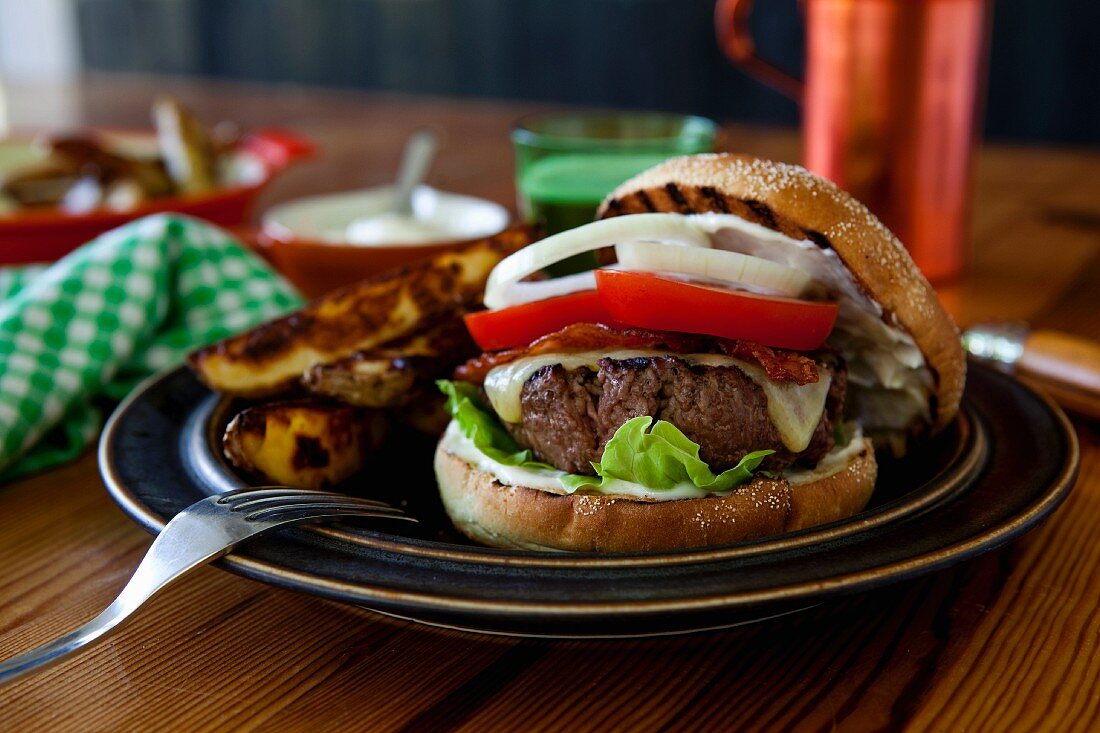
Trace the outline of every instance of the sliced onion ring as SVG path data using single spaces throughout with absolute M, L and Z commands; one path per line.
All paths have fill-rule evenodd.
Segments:
M 512 286 L 511 298 L 507 302 L 508 306 L 517 305 L 569 294 L 586 290 L 596 290 L 595 274 L 592 270 L 551 279 L 518 283 Z
M 796 297 L 803 293 L 812 278 L 803 271 L 759 257 L 729 251 L 678 246 L 646 241 L 620 242 L 615 248 L 620 268 L 626 270 L 664 272 L 701 277 L 741 286 L 771 294 Z
M 523 283 L 525 278 L 569 257 L 614 245 L 637 242 L 670 244 L 682 248 L 708 248 L 712 245 L 709 236 L 682 215 L 667 213 L 650 213 L 615 217 L 599 221 L 557 234 L 532 244 L 502 260 L 492 271 L 487 282 L 484 299 L 486 307 L 493 310 L 594 287 L 590 272 L 588 278 L 572 277 Z

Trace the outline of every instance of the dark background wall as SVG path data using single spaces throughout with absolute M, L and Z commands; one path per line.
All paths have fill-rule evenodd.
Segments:
M 713 0 L 79 0 L 80 33 L 86 65 L 95 69 L 182 73 L 264 81 L 293 82 L 419 93 L 496 97 L 693 112 L 716 118 L 796 124 L 798 106 L 732 68 L 717 48 L 713 30 Z M 1100 143 L 1100 55 L 1095 38 L 1100 24 L 1100 0 L 1012 0 L 995 4 L 984 131 L 987 137 Z M 803 35 L 796 0 L 757 0 L 754 23 L 761 53 L 793 71 L 801 66 Z

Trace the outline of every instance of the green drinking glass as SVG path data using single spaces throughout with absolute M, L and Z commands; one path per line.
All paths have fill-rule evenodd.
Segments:
M 515 150 L 518 201 L 522 216 L 529 221 L 543 221 L 549 235 L 591 222 L 599 203 L 618 185 L 638 173 L 671 157 L 713 151 L 717 129 L 716 123 L 702 117 L 661 113 L 623 112 L 562 113 L 531 116 L 519 120 L 511 134 Z

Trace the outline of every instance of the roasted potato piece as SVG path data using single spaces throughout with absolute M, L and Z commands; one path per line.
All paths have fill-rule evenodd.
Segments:
M 51 136 L 45 139 L 45 144 L 52 158 L 71 169 L 106 180 L 130 175 L 131 160 L 108 150 L 96 139 L 90 135 L 74 134 L 68 135 Z
M 209 387 L 224 394 L 253 397 L 277 394 L 297 385 L 306 370 L 316 364 L 331 363 L 361 351 L 369 351 L 409 335 L 449 315 L 458 308 L 479 302 L 489 271 L 506 255 L 533 241 L 530 227 L 516 227 L 456 251 L 450 252 L 324 295 L 299 311 L 190 354 L 189 364 Z
M 373 351 L 363 352 L 329 364 L 316 364 L 305 372 L 301 381 L 310 391 L 335 398 L 343 402 L 361 407 L 388 408 L 405 406 L 425 389 L 434 392 L 433 379 L 451 376 L 454 366 L 477 354 L 478 350 L 459 315 L 455 315 L 434 326 L 404 339 L 384 345 Z
M 80 171 L 83 175 L 96 177 L 101 183 L 110 184 L 120 181 L 130 181 L 137 185 L 147 199 L 165 196 L 175 193 L 175 185 L 160 161 L 127 157 L 111 151 L 93 137 L 73 135 L 50 138 L 47 142 L 52 157 L 74 170 Z
M 0 185 L 0 191 L 22 207 L 29 208 L 56 206 L 62 201 L 68 191 L 80 178 L 79 170 L 63 163 L 53 162 L 46 162 L 39 165 L 14 171 L 4 177 Z
M 214 144 L 207 130 L 193 115 L 176 100 L 167 97 L 156 100 L 153 107 L 153 117 L 162 154 L 168 173 L 180 192 L 187 194 L 202 193 L 216 188 L 218 183 L 217 156 Z
M 411 399 L 418 383 L 417 366 L 423 362 L 421 358 L 373 358 L 364 355 L 342 360 L 330 365 L 316 365 L 307 371 L 303 381 L 307 388 L 318 394 L 332 397 L 350 405 L 374 408 L 390 408 L 403 406 Z
M 346 368 L 318 374 L 316 383 L 310 386 L 319 394 L 335 398 L 346 404 L 365 408 L 385 410 L 387 414 L 421 432 L 433 435 L 440 435 L 451 417 L 445 409 L 445 398 L 434 385 L 434 377 L 429 375 L 436 371 L 436 365 L 427 363 L 425 357 L 413 357 L 409 359 L 372 359 L 344 362 Z
M 381 445 L 387 431 L 387 421 L 380 414 L 347 406 L 304 400 L 268 403 L 248 408 L 237 415 L 227 426 L 223 442 L 225 456 L 236 466 L 265 482 L 307 489 L 317 489 L 336 484 L 348 478 L 361 469 L 368 453 Z
M 471 337 L 463 319 L 466 309 L 457 309 L 434 323 L 426 324 L 423 329 L 402 338 L 383 344 L 370 352 L 370 356 L 395 358 L 426 357 L 431 359 L 458 362 L 465 360 L 481 351 Z M 451 368 L 442 368 L 439 373 L 449 373 Z

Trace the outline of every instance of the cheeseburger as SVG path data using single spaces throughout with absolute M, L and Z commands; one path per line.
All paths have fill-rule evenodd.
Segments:
M 496 547 L 606 552 L 654 551 L 727 544 L 801 529 L 855 515 L 869 502 L 876 479 L 875 447 L 899 453 L 947 425 L 958 411 L 966 365 L 955 326 L 900 243 L 865 207 L 832 184 L 799 167 L 739 155 L 715 154 L 672 159 L 624 183 L 601 204 L 596 222 L 539 241 L 501 261 L 488 279 L 484 310 L 467 316 L 467 327 L 485 353 L 458 368 L 453 381 L 440 382 L 453 418 L 435 451 L 435 469 L 444 506 L 456 527 L 475 541 Z M 550 279 L 544 274 L 561 261 L 590 252 L 607 265 L 589 271 Z

